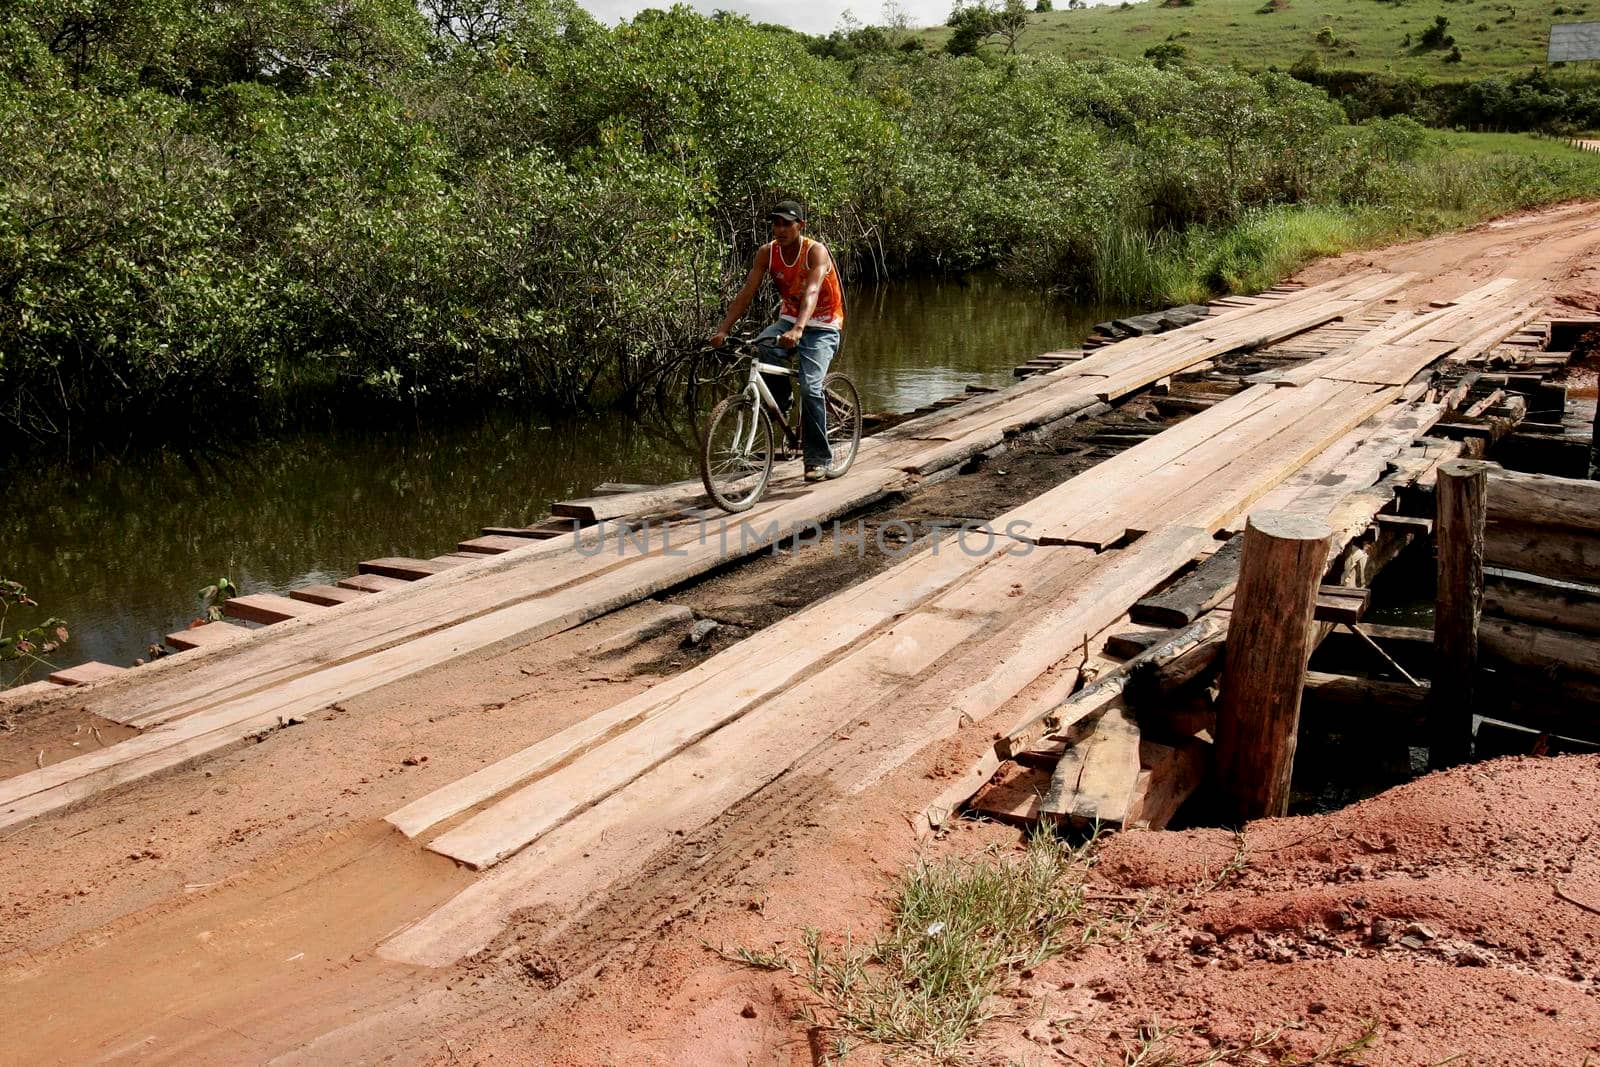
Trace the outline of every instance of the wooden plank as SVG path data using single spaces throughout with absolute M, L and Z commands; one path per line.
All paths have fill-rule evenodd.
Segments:
M 164 639 L 168 645 L 180 651 L 184 651 L 206 647 L 217 647 L 234 643 L 249 636 L 251 631 L 234 623 L 218 621 L 166 635 Z
M 366 590 L 343 588 L 331 585 L 321 584 L 290 590 L 289 595 L 291 599 L 322 606 L 332 606 L 355 600 L 367 594 Z
M 487 526 L 480 529 L 481 536 L 503 536 L 514 537 L 524 540 L 550 540 L 570 533 L 579 526 L 575 520 L 559 520 L 566 528 L 556 528 L 552 521 L 524 527 L 508 526 Z
M 720 690 L 721 711 L 734 716 L 793 683 L 820 660 L 835 653 L 924 600 L 974 567 L 977 562 L 948 551 L 934 566 L 927 552 L 918 552 L 888 570 L 773 624 L 723 653 L 630 699 L 601 711 L 553 735 L 416 800 L 388 816 L 386 820 L 410 837 L 593 749 L 623 730 L 636 728 L 660 716 L 677 712 L 706 686 Z
M 97 661 L 91 661 L 75 666 L 52 672 L 46 681 L 57 686 L 69 686 L 86 685 L 116 677 L 124 672 L 124 668 Z
M 1132 619 L 1152 625 L 1177 626 L 1188 625 L 1232 594 L 1237 583 L 1242 537 L 1235 536 L 1188 574 L 1160 592 L 1146 597 L 1134 603 L 1129 612 Z
M 1296 390 L 1279 390 L 1285 412 L 1261 428 L 1273 433 L 1263 441 L 1252 433 L 1257 445 L 1241 451 L 1217 450 L 1232 458 L 1219 469 L 1213 467 L 1206 479 L 1193 481 L 1187 488 L 1150 503 L 1148 511 L 1128 524 L 1136 532 L 1163 520 L 1183 522 L 1216 531 L 1257 502 L 1267 492 L 1357 426 L 1398 399 L 1397 389 L 1320 381 Z
M 1107 638 L 1105 645 L 1106 654 L 1114 658 L 1126 660 L 1139 655 L 1170 637 L 1172 631 L 1165 629 L 1150 629 L 1114 634 Z
M 1167 468 L 1197 454 L 1210 442 L 1251 418 L 1275 401 L 1277 391 L 1269 386 L 1255 386 L 1184 421 L 1144 443 L 1114 457 L 1029 502 L 1026 515 L 1020 517 L 1030 524 L 1026 535 L 1039 544 L 1078 544 L 1098 548 L 1120 539 L 1128 524 L 1118 518 L 1144 509 L 1146 483 Z M 1117 528 L 1115 537 L 1079 538 L 1079 530 Z
M 1015 726 L 995 743 L 995 751 L 1003 758 L 1013 758 L 1030 748 L 1041 738 L 1050 734 L 1057 734 L 1094 719 L 1144 673 L 1185 658 L 1189 652 L 1225 632 L 1225 624 L 1214 617 L 1207 617 L 1139 655 L 1129 662 L 1101 675 L 1083 689 Z
M 608 520 L 656 513 L 711 502 L 705 496 L 704 486 L 697 478 L 632 492 L 602 494 L 597 496 L 557 502 L 551 506 L 552 517 L 575 519 L 585 526 Z M 788 468 L 796 464 L 783 464 L 784 474 L 791 474 Z
M 223 605 L 223 613 L 229 617 L 257 623 L 270 624 L 315 614 L 320 611 L 320 606 L 311 602 L 272 594 L 250 594 L 228 598 Z
M 407 580 L 375 574 L 363 574 L 339 580 L 336 584 L 338 587 L 362 593 L 376 593 L 408 587 L 411 583 Z
M 1335 623 L 1355 623 L 1360 621 L 1366 610 L 1369 594 L 1368 590 L 1325 585 L 1318 589 L 1313 616 L 1316 621 Z
M 1176 745 L 1164 745 L 1141 738 L 1140 747 L 1141 774 L 1124 819 L 1125 827 L 1164 830 L 1182 805 L 1201 786 L 1210 758 L 1210 745 L 1192 739 Z
M 448 569 L 455 564 L 451 562 L 442 562 L 406 557 L 385 557 L 361 562 L 357 565 L 359 573 L 376 575 L 408 581 L 413 581 L 432 576 Z
M 1125 550 L 1109 555 L 1092 579 L 1073 595 L 1017 624 L 1016 651 L 993 663 L 978 680 L 962 688 L 951 700 L 952 706 L 975 720 L 983 717 L 1124 613 L 1129 600 L 1152 587 L 1190 560 L 1210 538 L 1206 531 L 1183 527 L 1171 527 L 1152 534 Z
M 1600 634 L 1600 587 L 1543 579 L 1533 575 L 1502 571 L 1491 571 L 1484 574 L 1484 614 L 1515 621 L 1585 633 Z
M 1123 826 L 1133 802 L 1141 771 L 1139 727 L 1132 714 L 1123 708 L 1112 708 L 1100 717 L 1087 737 L 1066 750 L 1053 773 L 1049 788 L 1039 804 L 1040 813 L 1076 825 L 1097 824 L 1112 827 Z
M 771 699 L 753 701 L 759 708 L 731 707 L 727 684 L 699 686 L 675 707 L 621 733 L 587 753 L 523 787 L 429 843 L 429 848 L 476 868 L 491 866 L 560 827 L 575 815 L 604 800 L 663 763 L 748 716 L 787 705 L 790 714 L 815 715 L 813 702 L 825 697 L 842 714 L 851 706 L 880 707 L 890 692 L 924 678 L 933 664 L 986 629 L 996 614 L 1018 615 L 1022 601 L 1004 594 L 1021 579 L 1044 580 L 1045 563 L 1001 551 L 970 572 L 970 577 L 939 593 L 925 608 L 881 624 L 868 640 L 855 642 L 846 653 L 796 684 L 791 680 L 779 685 Z M 1091 597 L 1102 590 L 1106 568 L 1085 553 L 1057 549 L 1045 555 L 1067 580 L 1087 565 L 1100 568 Z M 994 655 L 981 645 L 959 653 L 965 661 L 987 662 Z M 948 699 L 948 689 L 939 687 L 935 693 L 954 709 L 966 706 Z M 962 716 L 949 710 L 941 718 L 953 724 Z M 905 742 L 913 751 L 923 743 L 913 735 Z M 1015 690 L 1000 694 L 1001 701 L 1015 694 Z
M 1050 783 L 1050 771 L 1007 762 L 998 770 L 993 780 L 986 783 L 971 800 L 968 807 L 973 814 L 1012 825 L 1028 826 L 1038 821 L 1040 799 Z

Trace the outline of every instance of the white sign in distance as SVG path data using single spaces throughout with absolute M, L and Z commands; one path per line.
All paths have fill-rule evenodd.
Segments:
M 1600 60 L 1600 22 L 1586 22 L 1584 23 L 1552 24 L 1550 28 L 1548 48 L 1548 62 L 1572 62 L 1590 60 Z

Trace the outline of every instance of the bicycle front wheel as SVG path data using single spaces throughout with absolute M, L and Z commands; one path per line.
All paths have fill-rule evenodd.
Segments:
M 862 411 L 857 390 L 850 378 L 843 374 L 836 372 L 826 375 L 822 383 L 827 415 L 827 437 L 833 460 L 826 472 L 828 478 L 835 478 L 844 474 L 853 463 L 859 448 L 862 429 Z
M 734 514 L 747 510 L 761 498 L 769 481 L 774 462 L 773 429 L 766 412 L 747 395 L 740 395 L 724 399 L 713 409 L 702 444 L 701 470 L 704 486 L 717 505 Z

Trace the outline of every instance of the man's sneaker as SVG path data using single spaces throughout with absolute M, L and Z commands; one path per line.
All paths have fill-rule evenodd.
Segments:
M 805 482 L 817 482 L 825 479 L 826 475 L 826 468 L 819 466 L 805 467 L 804 476 Z

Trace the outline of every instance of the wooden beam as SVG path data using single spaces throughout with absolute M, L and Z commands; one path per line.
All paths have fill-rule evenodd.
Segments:
M 1593 481 L 1519 472 L 1492 467 L 1488 471 L 1489 485 L 1486 518 L 1491 522 L 1532 524 L 1543 527 L 1556 526 L 1600 534 L 1600 485 Z
M 1535 524 L 1489 522 L 1484 530 L 1483 559 L 1489 565 L 1559 580 L 1581 583 L 1593 582 L 1600 573 L 1600 536 L 1563 527 L 1546 527 Z
M 1482 622 L 1481 635 L 1484 653 L 1490 662 L 1507 665 L 1540 674 L 1553 675 L 1577 674 L 1600 679 L 1600 642 L 1591 635 L 1516 621 L 1488 617 Z
M 1484 463 L 1455 459 L 1440 466 L 1435 490 L 1437 545 L 1437 594 L 1434 631 L 1435 668 L 1429 714 L 1430 765 L 1438 769 L 1464 761 L 1470 753 L 1473 704 L 1473 683 L 1478 652 L 1478 636 L 1483 596 L 1484 538 L 1488 468 Z
M 1548 580 L 1528 574 L 1492 570 L 1485 575 L 1483 612 L 1500 618 L 1584 633 L 1600 634 L 1600 587 Z
M 1207 617 L 1140 654 L 1127 663 L 1097 679 L 1060 703 L 1018 726 L 996 742 L 995 751 L 1003 758 L 1012 758 L 1033 746 L 1040 738 L 1066 730 L 1097 717 L 1112 702 L 1120 697 L 1132 678 L 1143 670 L 1160 671 L 1166 665 L 1183 659 L 1195 648 L 1203 646 L 1224 631 L 1225 623 L 1214 617 Z
M 1246 523 L 1239 581 L 1230 625 L 1217 730 L 1217 776 L 1227 809 L 1234 818 L 1249 819 L 1282 815 L 1287 810 L 1304 676 L 1312 644 L 1316 593 L 1327 561 L 1331 529 L 1322 521 L 1286 512 L 1257 512 Z
M 1353 721 L 1370 728 L 1387 730 L 1399 725 L 1411 731 L 1419 728 L 1424 724 L 1429 685 L 1415 686 L 1402 682 L 1388 682 L 1369 678 L 1315 671 L 1307 671 L 1302 698 L 1303 718 L 1317 717 L 1330 727 Z

